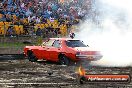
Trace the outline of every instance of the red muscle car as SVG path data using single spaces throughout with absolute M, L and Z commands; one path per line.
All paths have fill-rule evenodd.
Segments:
M 66 38 L 50 38 L 45 42 L 44 42 L 39 46 L 27 46 L 24 48 L 24 52 L 25 56 L 27 56 L 28 60 L 33 62 L 39 60 L 43 60 L 59 62 L 59 63 L 64 65 L 68 65 L 72 62 L 78 62 L 82 60 L 93 61 L 94 61 L 98 60 L 102 58 L 102 56 L 100 52 L 101 51 L 94 51 L 89 49 L 89 46 L 85 45 L 82 41 L 76 39 Z

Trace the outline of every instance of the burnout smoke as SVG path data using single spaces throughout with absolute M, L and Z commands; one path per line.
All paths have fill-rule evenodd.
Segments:
M 76 38 L 78 38 L 82 40 L 87 44 L 93 48 L 93 47 L 97 50 L 101 51 L 103 55 L 103 57 L 101 60 L 94 62 L 92 62 L 93 65 L 108 66 L 132 66 L 132 23 L 132 9 L 131 11 L 132 5 L 131 6 L 132 0 L 94 0 L 93 5 L 92 3 L 92 8 L 85 21 L 79 25 L 79 29 L 80 29 L 78 33 L 75 34 L 77 34 Z

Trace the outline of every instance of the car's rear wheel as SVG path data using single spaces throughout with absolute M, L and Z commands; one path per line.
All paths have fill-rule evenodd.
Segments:
M 31 51 L 29 51 L 28 54 L 28 60 L 32 62 L 36 62 L 37 60 L 37 59 L 33 52 Z
M 62 65 L 69 65 L 70 63 L 69 57 L 68 59 L 65 55 L 61 55 L 59 58 L 59 63 Z

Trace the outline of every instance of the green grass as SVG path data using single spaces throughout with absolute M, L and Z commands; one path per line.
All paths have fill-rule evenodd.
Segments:
M 17 43 L 0 43 L 0 47 L 23 47 L 29 44 Z

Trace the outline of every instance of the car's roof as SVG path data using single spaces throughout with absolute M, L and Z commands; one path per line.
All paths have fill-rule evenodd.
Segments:
M 80 39 L 76 39 L 68 38 L 50 38 L 48 39 L 55 40 L 78 40 Z

